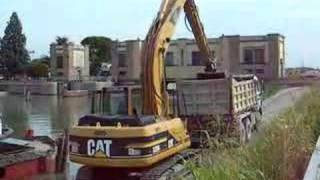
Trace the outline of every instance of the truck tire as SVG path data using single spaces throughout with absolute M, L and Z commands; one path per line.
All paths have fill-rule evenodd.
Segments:
M 242 118 L 244 119 L 240 120 L 239 126 L 240 140 L 240 144 L 246 144 L 247 140 L 246 124 L 246 118 Z
M 252 135 L 252 128 L 253 130 L 252 123 L 250 117 L 246 117 L 242 119 L 240 123 L 240 143 L 242 144 L 246 144 L 251 139 Z
M 251 118 L 254 118 L 253 130 L 257 132 L 259 131 L 259 126 L 261 125 L 262 117 L 260 114 L 261 113 L 253 113 L 255 114 L 251 115 Z
M 246 119 L 245 117 L 246 125 L 246 142 L 249 142 L 252 136 L 253 127 L 253 123 L 251 117 L 247 117 Z

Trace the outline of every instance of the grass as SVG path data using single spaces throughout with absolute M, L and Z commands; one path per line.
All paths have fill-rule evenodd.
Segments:
M 198 165 L 192 164 L 189 165 L 192 171 L 197 179 L 238 180 L 289 180 L 302 179 L 310 156 L 313 150 L 317 138 L 320 134 L 320 92 L 314 89 L 303 97 L 292 107 L 268 124 L 264 129 L 252 143 L 242 147 L 231 149 L 221 149 L 217 151 L 207 152 L 202 161 Z
M 263 95 L 263 99 L 266 99 L 274 95 L 283 88 L 281 85 L 269 83 L 265 85 L 265 87 Z

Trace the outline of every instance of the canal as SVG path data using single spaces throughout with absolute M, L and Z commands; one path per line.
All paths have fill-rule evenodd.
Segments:
M 20 137 L 24 135 L 27 129 L 33 129 L 36 136 L 37 135 L 49 135 L 53 133 L 59 132 L 67 128 L 71 127 L 74 122 L 80 117 L 91 112 L 91 97 L 82 97 L 62 98 L 55 96 L 32 96 L 30 101 L 26 101 L 24 96 L 9 94 L 5 92 L 0 92 L 0 111 L 2 114 L 4 123 L 15 131 L 13 136 Z M 69 162 L 68 161 L 65 174 L 46 175 L 40 177 L 36 177 L 36 179 L 81 179 L 82 177 L 77 174 L 82 173 L 80 165 Z
M 84 97 L 75 97 L 63 98 L 55 96 L 31 96 L 31 101 L 26 101 L 24 96 L 20 95 L 9 94 L 5 92 L 0 92 L 0 113 L 2 113 L 4 124 L 10 127 L 14 130 L 14 136 L 19 137 L 24 136 L 27 129 L 33 129 L 35 135 L 48 135 L 63 131 L 63 130 L 71 127 L 74 122 L 82 116 L 91 112 L 91 108 L 92 100 L 90 96 Z M 67 161 L 67 165 L 64 174 L 52 174 L 42 175 L 34 179 L 45 179 L 52 180 L 69 179 L 73 180 L 94 179 L 105 179 L 107 173 L 108 179 L 117 179 L 119 175 L 116 175 L 117 178 L 113 177 L 114 171 L 103 169 L 93 169 Z M 118 98 L 115 102 L 122 102 Z
M 10 127 L 15 131 L 14 136 L 22 136 L 27 129 L 33 129 L 36 136 L 37 135 L 49 135 L 58 131 L 60 131 L 69 127 L 81 116 L 90 113 L 91 105 L 91 101 L 90 97 L 80 97 L 64 98 L 60 98 L 56 96 L 32 96 L 30 101 L 25 101 L 24 96 L 18 95 L 14 95 L 3 92 L 0 92 L 0 111 L 3 115 L 4 123 Z

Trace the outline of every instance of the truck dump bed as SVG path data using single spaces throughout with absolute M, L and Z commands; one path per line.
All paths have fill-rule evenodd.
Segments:
M 224 115 L 234 113 L 239 113 L 249 109 L 254 108 L 257 104 L 257 85 L 254 80 L 254 76 L 232 76 L 232 77 L 221 79 L 197 80 L 182 80 L 177 82 L 178 106 L 179 111 L 179 115 L 184 116 L 211 115 Z

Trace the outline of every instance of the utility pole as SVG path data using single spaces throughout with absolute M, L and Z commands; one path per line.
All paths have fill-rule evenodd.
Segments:
M 256 67 L 256 54 L 254 48 L 252 54 L 253 52 L 253 62 L 254 70 L 253 74 L 257 76 Z

